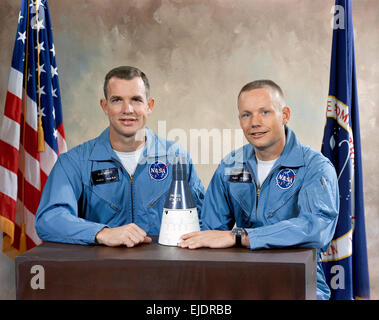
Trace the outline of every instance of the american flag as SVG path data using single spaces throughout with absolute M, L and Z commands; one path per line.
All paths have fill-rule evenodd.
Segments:
M 52 34 L 52 30 L 47 0 L 22 0 L 10 72 L 3 117 L 0 129 L 0 228 L 3 232 L 3 252 L 12 257 L 37 245 L 41 242 L 36 233 L 34 226 L 35 216 L 43 187 L 52 168 L 59 154 L 67 150 L 64 131 L 56 57 Z

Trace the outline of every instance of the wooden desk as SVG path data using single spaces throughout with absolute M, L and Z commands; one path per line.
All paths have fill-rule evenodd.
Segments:
M 134 248 L 118 247 L 114 248 L 97 245 L 91 246 L 72 245 L 46 242 L 24 253 L 16 258 L 16 299 L 158 299 L 181 299 L 190 300 L 197 299 L 316 299 L 316 250 L 312 249 L 265 250 L 253 251 L 242 248 L 214 249 L 204 249 L 191 250 L 159 245 L 156 241 L 150 244 L 144 244 Z

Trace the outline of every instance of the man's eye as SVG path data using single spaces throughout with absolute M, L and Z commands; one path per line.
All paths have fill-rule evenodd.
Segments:
M 111 102 L 115 103 L 116 102 L 118 102 L 122 100 L 119 98 L 112 98 L 111 101 Z
M 242 115 L 242 118 L 247 118 L 251 115 L 247 113 L 246 113 Z
M 140 98 L 133 98 L 133 101 L 140 102 L 142 102 L 142 99 Z

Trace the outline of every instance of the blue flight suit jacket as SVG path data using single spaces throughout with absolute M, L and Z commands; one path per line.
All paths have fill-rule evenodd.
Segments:
M 45 185 L 36 215 L 35 225 L 38 236 L 45 241 L 61 242 L 79 244 L 93 244 L 97 233 L 106 226 L 115 227 L 131 223 L 135 223 L 149 235 L 158 235 L 160 230 L 162 212 L 172 178 L 172 162 L 174 157 L 178 155 L 187 158 L 187 176 L 198 211 L 200 215 L 204 193 L 204 189 L 188 154 L 180 145 L 157 136 L 146 127 L 146 142 L 141 159 L 132 178 L 122 165 L 120 160 L 111 147 L 108 127 L 99 137 L 84 143 L 59 156 L 51 172 Z
M 320 153 L 311 148 L 300 143 L 292 130 L 286 127 L 286 144 L 282 153 L 273 166 L 268 176 L 259 188 L 257 182 L 257 164 L 253 146 L 248 144 L 226 156 L 219 165 L 210 183 L 205 196 L 201 217 L 203 230 L 210 229 L 231 230 L 235 222 L 238 227 L 245 228 L 249 237 L 251 249 L 276 248 L 298 246 L 296 247 L 318 248 L 317 285 L 317 299 L 329 299 L 330 293 L 321 265 L 320 250 L 327 248 L 334 234 L 339 210 L 339 196 L 337 176 L 334 167 L 329 160 Z

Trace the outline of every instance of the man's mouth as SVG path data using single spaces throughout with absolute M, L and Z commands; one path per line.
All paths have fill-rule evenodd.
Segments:
M 263 136 L 268 132 L 266 131 L 263 131 L 259 132 L 254 132 L 250 133 L 250 136 L 252 136 L 256 138 L 258 138 Z
M 137 121 L 137 118 L 133 117 L 129 117 L 127 118 L 123 118 L 119 119 L 120 123 L 121 121 L 122 123 L 128 125 L 126 124 L 131 124 Z

